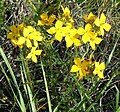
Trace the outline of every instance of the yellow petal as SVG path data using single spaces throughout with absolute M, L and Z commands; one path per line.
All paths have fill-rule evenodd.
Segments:
M 29 31 L 27 28 L 24 28 L 23 32 L 23 36 L 26 37 L 28 36 L 30 32 Z
M 13 24 L 10 28 L 10 29 L 14 34 L 18 34 L 18 30 L 16 26 L 14 25 Z
M 38 47 L 38 43 L 35 39 L 34 41 L 34 46 L 37 47 Z
M 32 47 L 31 52 L 33 55 L 36 50 L 36 47 Z
M 45 24 L 45 22 L 41 20 L 38 20 L 38 24 L 37 25 L 41 26 Z
M 95 68 L 99 66 L 99 62 L 95 62 Z
M 81 68 L 79 71 L 80 76 L 78 77 L 83 78 L 83 76 L 85 76 Z
M 107 23 L 106 22 L 103 26 L 103 28 L 107 31 L 109 31 L 111 29 L 111 25 Z
M 35 29 L 31 26 L 27 26 L 28 32 L 34 32 Z
M 94 51 L 95 49 L 95 43 L 91 41 L 90 42 L 90 46 L 91 46 Z
M 75 46 L 81 46 L 81 41 L 79 39 L 75 38 L 73 40 Z
M 49 18 L 49 23 L 52 23 L 56 18 L 56 16 L 55 15 L 51 15 Z
M 90 11 L 89 15 L 86 15 L 82 18 L 84 18 L 86 23 L 91 23 L 92 24 L 95 20 L 96 16 L 91 12 Z
M 94 19 L 95 16 L 91 11 L 88 16 L 88 20 Z
M 75 65 L 73 65 L 70 71 L 71 72 L 78 72 L 79 70 L 79 68 Z
M 80 27 L 77 32 L 79 35 L 83 35 L 85 32 L 85 30 L 81 27 Z
M 94 44 L 99 44 L 103 39 L 96 37 L 94 41 L 96 43 Z
M 68 48 L 72 46 L 73 42 L 74 41 L 70 39 L 72 38 L 67 37 L 65 38 L 66 44 L 67 49 Z
M 19 37 L 18 40 L 17 45 L 21 45 L 24 44 L 26 39 L 23 37 Z
M 104 76 L 103 72 L 99 72 L 98 75 L 98 76 L 100 79 L 104 78 Z
M 70 11 L 68 7 L 66 7 L 64 11 L 62 12 L 64 12 L 64 16 L 70 16 Z
M 50 34 L 54 34 L 56 32 L 56 28 L 54 27 L 52 27 L 46 31 Z
M 77 30 L 74 28 L 70 30 L 70 37 L 74 37 L 77 33 Z
M 30 40 L 28 38 L 26 41 L 26 45 L 28 48 L 32 47 L 32 44 Z
M 59 41 L 60 43 L 62 39 L 62 33 L 57 32 L 55 35 L 55 39 Z
M 26 58 L 28 58 L 28 59 L 32 57 L 31 53 L 29 53 Z
M 36 41 L 42 41 L 43 37 L 41 36 L 38 37 L 40 38 Z
M 22 31 L 25 26 L 25 25 L 26 24 L 22 23 L 20 24 L 19 24 L 17 28 Z
M 35 53 L 36 55 L 40 55 L 42 51 L 43 50 L 36 50 Z
M 11 39 L 11 42 L 15 45 L 17 45 L 17 40 L 15 39 Z
M 105 63 L 103 61 L 99 66 L 100 71 L 101 70 L 104 70 L 105 68 Z
M 32 55 L 32 61 L 36 63 L 37 63 L 37 57 L 34 55 Z
M 69 17 L 69 20 L 72 25 L 74 22 L 73 18 L 71 17 Z
M 57 28 L 61 28 L 63 26 L 63 22 L 59 20 L 58 19 L 56 23 L 55 24 L 56 29 Z
M 33 32 L 29 34 L 29 38 L 37 41 L 42 41 L 40 37 L 40 32 L 36 31 Z
M 85 31 L 91 31 L 92 29 L 91 23 L 90 25 L 89 23 L 85 25 Z
M 71 29 L 73 26 L 73 24 L 69 22 L 66 23 L 66 28 Z
M 106 17 L 104 13 L 102 13 L 100 17 L 100 24 L 104 24 L 106 20 Z
M 93 72 L 94 76 L 95 75 L 97 74 L 96 67 Z
M 48 15 L 45 13 L 44 13 L 40 15 L 41 19 L 43 20 L 47 20 L 48 19 Z
M 11 32 L 7 34 L 7 38 L 9 39 L 13 39 L 14 38 L 14 34 Z
M 100 26 L 100 22 L 99 18 L 95 18 L 97 19 L 95 20 L 94 24 L 99 27 Z
M 85 19 L 85 22 L 88 22 L 88 15 L 86 14 L 84 15 L 83 16 L 84 21 Z
M 85 33 L 82 37 L 82 41 L 86 44 L 90 39 L 89 35 L 87 34 L 89 33 Z
M 61 28 L 63 36 L 66 36 L 70 34 L 70 29 L 72 29 L 68 26 L 66 27 L 62 27 L 62 30 Z
M 79 58 L 75 58 L 74 61 L 75 65 L 79 66 L 77 67 L 81 66 L 81 61 L 83 61 Z

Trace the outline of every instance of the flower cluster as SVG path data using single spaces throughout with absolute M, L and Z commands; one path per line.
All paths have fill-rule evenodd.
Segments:
M 95 50 L 95 45 L 100 43 L 103 39 L 100 37 L 104 36 L 104 30 L 108 32 L 111 28 L 111 25 L 107 23 L 106 22 L 106 17 L 103 12 L 100 17 L 101 18 L 96 17 L 92 12 L 87 16 L 84 16 L 85 21 L 86 23 L 85 28 L 81 27 L 78 28 L 78 34 L 82 36 L 82 40 L 85 45 L 88 41 L 90 45 L 93 50 Z M 72 72 L 76 72 L 79 78 L 80 79 L 87 75 L 88 74 L 94 73 L 92 74 L 96 75 L 97 74 L 99 78 L 104 78 L 103 72 L 105 68 L 105 63 L 103 62 L 99 63 L 101 62 L 96 62 L 96 61 L 94 62 L 90 61 L 91 63 L 86 62 L 85 58 L 84 60 L 83 58 L 81 62 L 81 59 L 77 58 L 78 59 L 74 59 L 74 61 L 75 65 L 72 66 L 71 71 Z
M 104 13 L 103 12 L 100 16 L 100 18 L 96 16 L 91 12 L 87 15 L 84 16 L 85 27 L 81 27 L 75 28 L 74 23 L 74 21 L 72 17 L 71 18 L 71 13 L 68 7 L 65 8 L 64 9 L 62 5 L 62 10 L 63 12 L 62 17 L 61 17 L 55 22 L 55 26 L 54 26 L 47 30 L 48 33 L 54 35 L 56 40 L 57 40 L 60 42 L 61 42 L 63 38 L 66 42 L 66 47 L 68 48 L 72 46 L 73 44 L 78 47 L 82 45 L 83 44 L 89 43 L 90 47 L 91 45 L 92 50 L 94 50 L 96 49 L 96 45 L 101 44 L 99 43 L 103 40 L 104 32 L 104 31 L 108 31 L 107 32 L 111 29 L 111 25 L 107 23 L 106 22 L 106 17 Z M 79 79 L 81 79 L 88 74 L 97 74 L 99 78 L 104 78 L 103 72 L 105 68 L 105 63 L 103 62 L 95 62 L 97 61 L 92 62 L 89 58 L 89 60 L 79 58 L 75 58 L 74 61 L 75 64 L 72 67 L 70 72 L 76 72 Z
M 86 44 L 88 42 L 94 51 L 96 47 L 95 46 L 96 44 L 100 44 L 100 43 L 102 40 L 102 38 L 100 38 L 101 35 L 104 36 L 104 30 L 107 31 L 109 31 L 111 29 L 111 25 L 107 23 L 106 22 L 106 17 L 103 12 L 100 17 L 101 18 L 96 17 L 91 11 L 89 15 L 84 17 L 86 24 L 85 23 L 85 28 L 81 27 L 77 28 L 74 27 L 74 21 L 71 16 L 70 13 L 70 11 L 66 6 L 65 10 L 62 6 L 63 13 L 62 17 L 58 19 L 55 23 L 55 26 L 54 26 L 47 30 L 48 33 L 53 35 L 53 34 L 55 35 L 55 39 L 59 41 L 60 43 L 64 36 L 66 42 L 66 46 L 67 48 L 72 46 L 74 44 L 76 46 L 81 46 L 82 43 Z
M 94 49 L 95 51 L 97 44 L 98 46 L 103 39 L 104 34 L 105 36 L 105 31 L 108 32 L 110 31 L 111 27 L 111 25 L 107 23 L 106 22 L 106 17 L 104 13 L 101 13 L 100 17 L 98 17 L 91 12 L 83 17 L 84 19 L 84 28 L 83 26 L 79 26 L 79 27 L 74 25 L 75 22 L 74 21 L 71 12 L 68 7 L 65 7 L 61 6 L 62 11 L 62 15 L 58 14 L 57 16 L 53 14 L 49 15 L 49 13 L 43 13 L 40 15 L 40 19 L 37 24 L 39 26 L 45 27 L 45 29 L 47 28 L 46 32 L 53 36 L 55 40 L 57 40 L 60 42 L 64 39 L 66 43 L 66 47 L 69 48 L 72 46 L 76 46 L 77 47 L 87 44 L 88 44 L 94 52 Z M 40 47 L 39 46 L 39 42 L 41 42 L 43 38 L 41 33 L 31 26 L 27 26 L 23 23 L 17 26 L 14 25 L 10 27 L 10 32 L 8 33 L 8 37 L 12 42 L 15 45 L 20 47 L 21 48 L 26 46 L 26 48 L 30 49 L 30 53 L 28 54 L 26 58 L 31 59 L 32 59 L 32 61 L 36 63 L 37 61 L 37 56 L 41 54 L 42 50 L 36 48 Z M 105 66 L 105 62 L 93 61 L 90 59 L 86 59 L 85 57 L 83 58 L 74 58 L 74 65 L 72 65 L 70 72 L 74 72 L 76 73 L 78 78 L 81 79 L 86 76 L 91 74 L 98 75 L 99 78 L 104 78 L 103 71 L 104 73 Z
M 103 61 L 102 63 L 98 62 L 94 61 L 96 62 L 92 62 L 89 58 L 89 60 L 79 58 L 75 58 L 74 61 L 75 64 L 71 67 L 71 71 L 69 72 L 73 72 L 77 73 L 77 76 L 80 80 L 81 79 L 86 76 L 89 75 L 91 75 L 93 72 L 94 75 L 98 75 L 99 78 L 101 78 L 99 79 L 104 78 L 103 72 L 105 68 L 105 64 Z
M 100 36 L 104 36 L 104 30 L 107 31 L 109 31 L 111 29 L 111 25 L 107 23 L 106 22 L 106 17 L 103 12 L 102 15 L 101 13 L 100 19 L 97 17 L 91 12 L 89 15 L 84 17 L 86 23 L 85 28 L 79 27 L 78 30 L 78 34 L 82 36 L 82 40 L 84 44 L 85 42 L 85 45 L 88 41 L 93 50 L 95 50 L 95 46 L 96 44 L 100 44 L 101 40 L 102 42 L 102 38 L 100 38 Z
M 55 39 L 59 41 L 60 43 L 64 37 L 66 42 L 66 47 L 68 48 L 72 46 L 74 44 L 76 46 L 80 46 L 81 44 L 81 40 L 79 38 L 78 32 L 76 28 L 74 26 L 74 21 L 72 17 L 71 18 L 70 9 L 69 11 L 68 7 L 64 8 L 62 7 L 63 12 L 62 17 L 61 17 L 58 19 L 57 20 L 55 23 L 55 26 L 54 26 L 47 30 L 47 31 L 49 34 L 53 34 L 55 35 Z
M 37 62 L 37 58 L 36 55 L 40 55 L 42 51 L 43 50 L 36 50 L 38 46 L 38 42 L 42 41 L 43 36 L 42 38 L 41 33 L 31 26 L 26 26 L 26 25 L 22 23 L 23 24 L 21 24 L 17 26 L 14 25 L 10 27 L 10 32 L 8 34 L 8 39 L 10 39 L 12 43 L 16 46 L 19 46 L 21 49 L 24 45 L 25 48 L 25 45 L 28 49 L 32 50 L 31 51 L 26 58 L 31 58 L 33 62 L 37 63 L 35 62 Z

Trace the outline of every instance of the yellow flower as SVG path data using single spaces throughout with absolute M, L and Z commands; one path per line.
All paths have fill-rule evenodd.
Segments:
M 34 30 L 33 32 L 29 34 L 30 39 L 38 41 L 42 41 L 42 38 L 44 37 L 42 37 L 40 32 L 35 29 Z
M 63 12 L 63 16 L 68 17 L 70 17 L 70 11 L 68 7 L 65 7 L 65 8 L 62 6 L 61 5 Z
M 63 23 L 69 23 L 73 25 L 74 23 L 74 21 L 70 13 L 71 13 L 68 7 L 65 7 L 65 8 L 62 6 L 61 6 L 63 13 L 61 20 L 65 22 Z
M 63 22 L 59 20 L 57 20 L 55 24 L 55 27 L 52 27 L 46 31 L 50 34 L 55 34 L 55 39 L 61 42 L 62 38 L 64 37 L 63 26 Z
M 93 24 L 96 18 L 96 16 L 91 12 L 90 11 L 89 15 L 86 15 L 82 18 L 84 18 L 86 23 L 88 23 Z
M 72 28 L 68 26 L 69 27 L 65 27 L 64 31 L 65 29 L 65 36 L 66 46 L 67 48 L 72 46 L 74 44 L 76 46 L 80 46 L 81 44 L 81 42 L 78 38 L 77 29 L 73 28 Z
M 30 36 L 31 33 L 34 32 L 34 28 L 31 26 L 26 26 L 28 27 L 24 28 L 23 33 L 23 38 L 26 40 L 23 42 L 26 42 L 26 46 L 29 48 L 32 47 L 32 44 Z
M 89 73 L 89 68 L 90 62 L 91 61 L 78 58 L 75 58 L 74 61 L 75 64 L 71 67 L 71 71 L 69 72 L 77 72 L 77 75 L 79 79 L 81 79 Z
M 92 27 L 89 23 L 85 25 L 85 29 L 84 30 L 81 26 L 78 30 L 78 34 L 81 35 L 82 35 L 82 40 L 85 44 L 86 43 L 90 40 L 89 34 L 92 30 Z
M 100 63 L 99 62 L 95 62 L 95 68 L 93 72 L 96 76 L 96 73 L 100 79 L 103 78 L 104 78 L 103 72 L 105 68 L 105 63 L 104 62 Z
M 26 42 L 26 46 L 29 48 L 32 47 L 32 39 L 34 43 L 34 47 L 35 45 L 37 48 L 38 45 L 38 41 L 42 41 L 42 38 L 41 33 L 31 26 L 26 26 L 28 27 L 24 28 L 23 33 L 23 37 L 22 38 L 24 42 Z M 19 41 L 18 44 L 19 44 L 23 41 Z M 24 41 L 24 40 L 25 40 L 26 41 Z
M 92 32 L 92 26 L 88 23 L 85 27 L 85 28 L 84 30 L 81 26 L 78 30 L 78 34 L 81 35 L 82 35 L 82 41 L 86 44 L 88 42 L 89 42 L 91 47 L 92 47 L 93 50 L 95 50 L 95 44 L 99 44 L 102 40 L 101 38 L 98 38 L 96 33 Z
M 20 44 L 20 45 L 17 44 L 19 40 L 19 37 L 21 42 L 21 38 L 20 38 L 23 31 L 23 29 L 25 25 L 26 24 L 22 23 L 17 26 L 13 25 L 10 27 L 10 29 L 11 33 L 10 31 L 7 36 L 8 38 L 9 39 L 10 39 L 13 44 L 16 45 L 18 45 L 20 48 L 24 45 Z
M 36 55 L 41 55 L 42 50 L 36 50 L 36 47 L 32 47 L 31 51 L 27 56 L 26 58 L 30 59 L 31 58 L 33 62 L 37 63 L 37 59 Z
M 91 38 L 87 41 L 89 42 L 91 47 L 92 47 L 93 50 L 95 50 L 95 44 L 101 44 L 99 43 L 103 40 L 102 39 L 97 37 L 97 34 L 93 32 L 89 32 L 89 37 Z
M 45 13 L 44 13 L 40 15 L 41 20 L 38 20 L 38 25 L 42 26 L 45 25 L 50 25 L 55 21 L 56 17 L 54 14 L 53 16 L 53 14 L 48 17 L 49 16 Z
M 104 30 L 108 31 L 107 32 L 111 29 L 111 25 L 107 23 L 106 22 L 106 17 L 103 12 L 100 17 L 100 19 L 98 18 L 97 17 L 94 23 L 96 26 L 100 27 L 100 33 L 103 37 L 104 35 Z

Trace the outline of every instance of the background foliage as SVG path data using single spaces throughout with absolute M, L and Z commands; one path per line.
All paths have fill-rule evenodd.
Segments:
M 28 95 L 25 95 L 25 92 L 23 88 L 24 84 L 22 79 L 21 81 L 21 74 L 24 73 L 24 66 L 29 76 L 28 82 L 24 83 L 29 85 L 33 94 L 36 107 L 38 112 L 48 112 L 48 103 L 46 95 L 46 91 L 44 83 L 43 72 L 41 66 L 41 58 L 46 76 L 51 102 L 53 112 L 120 112 L 120 98 L 119 94 L 120 90 L 120 58 L 119 54 L 120 48 L 120 13 L 120 4 L 119 0 L 72 0 L 19 0 L 5 0 L 0 2 L 0 46 L 4 52 L 5 55 L 17 81 L 20 90 L 26 106 L 26 110 L 30 112 L 29 103 L 30 105 L 29 99 L 27 102 Z M 24 65 L 24 61 L 21 55 L 24 51 L 22 52 L 18 47 L 14 47 L 7 38 L 7 33 L 10 25 L 17 24 L 24 22 L 30 25 L 35 26 L 39 17 L 43 12 L 47 12 L 57 14 L 61 9 L 61 4 L 70 8 L 75 21 L 75 24 L 79 26 L 84 23 L 81 22 L 83 15 L 92 12 L 98 16 L 102 11 L 106 13 L 108 21 L 112 26 L 111 32 L 105 35 L 105 39 L 100 45 L 95 52 L 95 60 L 105 60 L 107 67 L 105 71 L 105 78 L 101 80 L 98 80 L 97 77 L 88 77 L 81 80 L 77 80 L 76 76 L 69 72 L 75 55 L 77 55 L 73 52 L 77 49 L 71 48 L 67 49 L 65 46 L 65 42 L 63 41 L 60 43 L 56 41 L 51 44 L 45 44 L 43 47 L 44 51 L 43 56 L 39 59 L 37 64 L 31 63 L 33 62 L 28 62 L 29 69 Z M 15 111 L 19 112 L 20 110 L 19 106 L 12 92 L 9 82 L 10 81 L 13 89 L 19 100 L 19 93 L 9 70 L 1 50 L 0 61 L 0 111 L 3 112 Z M 86 51 L 83 49 L 78 49 L 79 55 L 81 55 Z M 45 28 L 41 28 L 42 33 L 44 33 Z M 51 40 L 45 40 L 49 43 Z M 8 77 L 8 80 L 6 78 L 5 73 Z

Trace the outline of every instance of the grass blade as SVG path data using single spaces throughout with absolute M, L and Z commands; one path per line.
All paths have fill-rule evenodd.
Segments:
M 26 112 L 25 104 L 23 99 L 22 94 L 19 88 L 18 84 L 16 80 L 16 78 L 12 69 L 8 60 L 1 47 L 0 48 L 0 53 L 6 65 L 7 66 L 12 78 L 15 85 L 19 94 L 20 100 L 20 104 L 21 106 L 20 107 L 22 111 L 22 112 Z
M 32 112 L 37 112 L 34 100 L 33 101 L 34 97 L 33 99 L 33 93 L 32 92 L 30 83 L 27 82 L 32 82 L 28 79 L 30 79 L 29 75 L 30 76 L 29 72 L 30 74 L 27 61 L 25 61 L 23 55 L 22 50 L 21 53 L 20 57 L 22 61 L 22 67 L 24 76 L 22 77 L 23 79 L 23 81 L 26 80 L 27 83 L 26 83 L 27 91 L 25 87 L 24 88 L 26 93 L 28 94 L 30 101 Z M 23 83 L 24 84 L 26 82 Z M 26 79 L 24 79 L 24 78 L 25 78 Z
M 109 56 L 108 60 L 106 64 L 106 67 L 110 62 L 111 60 L 116 47 L 119 39 L 119 36 L 118 39 L 116 41 L 116 43 L 115 43 L 113 48 Z
M 49 92 L 47 82 L 44 69 L 42 62 L 41 60 L 41 65 L 43 74 L 45 86 L 46 90 L 47 98 L 48 102 L 49 112 L 52 112 L 51 102 Z
M 117 92 L 116 93 L 116 111 L 118 109 L 119 105 L 119 101 L 120 97 L 119 96 L 120 92 L 116 85 L 115 86 Z

